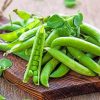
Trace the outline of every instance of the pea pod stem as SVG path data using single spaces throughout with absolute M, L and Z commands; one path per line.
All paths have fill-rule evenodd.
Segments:
M 80 64 L 69 57 L 58 50 L 53 48 L 46 47 L 45 50 L 46 50 L 55 58 L 67 66 L 72 70 L 80 74 L 88 76 L 95 76 L 96 74 L 92 72 L 92 71 Z M 56 53 L 55 54 L 55 52 L 56 52 Z
M 81 50 L 92 53 L 92 54 L 100 56 L 100 47 L 95 45 L 96 44 L 93 44 L 89 42 L 83 40 L 75 37 L 61 37 L 56 39 L 52 42 L 51 47 L 62 46 L 72 47 L 77 49 Z
M 75 57 L 79 62 L 88 68 L 91 69 L 91 70 L 99 75 L 100 75 L 100 65 L 99 65 L 88 56 L 86 55 L 81 51 L 77 49 L 70 47 L 68 47 L 68 49 L 71 55 Z

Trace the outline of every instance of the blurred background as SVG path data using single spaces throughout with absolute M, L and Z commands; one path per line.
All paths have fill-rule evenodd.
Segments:
M 12 12 L 13 10 L 17 8 L 17 9 L 24 10 L 25 10 L 31 13 L 38 15 L 45 16 L 55 13 L 59 13 L 67 15 L 76 13 L 77 11 L 81 11 L 84 15 L 84 18 L 86 22 L 96 25 L 98 25 L 99 29 L 100 28 L 99 21 L 98 23 L 98 18 L 100 18 L 100 12 L 99 14 L 100 6 L 100 0 L 76 0 L 77 2 L 76 6 L 72 8 L 65 7 L 64 2 L 64 0 L 11 0 L 13 2 L 11 3 L 4 12 L 4 16 L 5 16 L 9 18 L 9 16 L 7 15 L 11 14 L 13 20 L 14 19 L 19 18 L 13 13 Z M 0 9 L 4 3 L 5 0 L 0 0 Z M 9 1 L 11 1 L 9 0 L 7 0 Z

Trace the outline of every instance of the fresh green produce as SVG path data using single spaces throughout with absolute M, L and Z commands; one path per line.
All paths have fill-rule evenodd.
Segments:
M 69 57 L 63 53 L 56 49 L 51 48 L 47 47 L 45 49 L 55 58 L 67 66 L 74 71 L 80 74 L 88 76 L 95 76 L 96 74 L 92 72 L 92 71 L 80 64 Z M 56 52 L 56 53 L 55 54 L 55 52 Z
M 99 76 L 100 74 L 99 55 L 100 57 L 100 30 L 90 25 L 83 22 L 83 14 L 79 12 L 77 14 L 71 15 L 64 15 L 56 14 L 44 17 L 33 15 L 25 11 L 19 10 L 18 9 L 13 11 L 20 17 L 20 20 L 15 21 L 11 20 L 9 21 L 12 21 L 4 25 L 0 26 L 2 31 L 12 31 L 4 34 L 0 34 L 0 40 L 1 38 L 0 45 L 0 51 L 4 51 L 4 55 L 8 55 L 8 54 L 12 53 L 27 61 L 28 62 L 24 76 L 23 81 L 24 83 L 28 83 L 31 78 L 32 78 L 34 85 L 40 85 L 40 82 L 43 86 L 48 87 L 49 87 L 49 79 L 54 78 L 58 78 L 58 79 L 66 75 L 71 70 L 81 75 L 90 76 Z M 75 3 L 76 5 L 76 0 L 69 0 L 71 1 L 66 0 L 67 5 L 69 3 L 71 8 Z M 6 70 L 7 67 L 2 67 L 4 66 L 0 64 L 0 69 L 1 75 L 3 70 Z M 4 65 L 8 66 L 7 64 L 9 64 L 7 61 Z M 66 53 L 61 50 L 65 49 Z M 2 60 L 1 64 L 3 64 Z
M 20 42 L 14 46 L 9 50 L 8 50 L 6 54 L 12 53 L 15 52 L 19 52 L 26 49 L 31 47 L 34 42 L 35 38 L 36 37 L 33 37 L 28 40 L 24 42 Z
M 49 87 L 49 83 L 48 82 L 50 74 L 55 68 L 59 62 L 59 61 L 54 58 L 50 60 L 43 68 L 41 74 L 41 79 L 40 77 L 41 84 L 45 86 L 45 87 Z
M 56 39 L 52 42 L 51 46 L 53 47 L 58 46 L 68 46 L 76 48 L 84 51 L 89 52 L 98 56 L 100 56 L 100 47 L 95 45 L 91 43 L 75 37 L 61 37 Z
M 0 30 L 10 31 L 14 31 L 20 28 L 21 28 L 21 26 L 14 24 L 6 24 L 1 26 L 0 25 Z
M 25 11 L 20 10 L 16 9 L 14 10 L 13 10 L 19 17 L 25 20 L 27 20 L 32 17 L 32 15 Z
M 33 80 L 34 84 L 39 85 L 40 78 L 41 64 L 42 57 L 44 44 L 45 38 L 45 33 L 44 26 L 41 26 L 37 33 L 36 32 L 36 37 L 33 45 L 32 52 L 30 56 L 29 62 L 25 73 L 24 76 L 23 82 L 28 82 L 29 78 L 30 78 L 29 73 L 30 69 L 32 71 L 33 75 Z
M 34 21 L 29 24 L 28 25 L 17 30 L 9 33 L 4 34 L 0 34 L 0 38 L 4 40 L 4 41 L 11 42 L 18 38 L 22 33 L 27 31 L 35 27 L 40 24 L 40 21 L 38 19 L 34 19 Z
M 71 47 L 68 47 L 68 49 L 71 55 L 75 57 L 79 62 L 90 69 L 94 72 L 98 74 L 99 76 L 100 74 L 100 65 L 99 65 L 88 56 L 86 55 L 82 52 L 81 51 Z
M 66 7 L 71 8 L 75 6 L 76 4 L 76 0 L 64 0 L 64 3 Z
M 83 33 L 90 36 L 95 39 L 99 42 L 100 42 L 100 30 L 93 26 L 86 23 L 83 23 L 80 27 L 82 33 Z
M 6 100 L 6 98 L 4 96 L 0 95 L 0 100 Z
M 11 60 L 10 60 L 6 58 L 2 58 L 1 60 L 0 58 L 0 77 L 2 75 L 3 71 L 11 67 L 12 65 L 12 64 Z
M 66 65 L 62 64 L 55 70 L 55 71 L 50 74 L 50 77 L 53 78 L 59 78 L 67 74 L 69 71 L 70 70 Z

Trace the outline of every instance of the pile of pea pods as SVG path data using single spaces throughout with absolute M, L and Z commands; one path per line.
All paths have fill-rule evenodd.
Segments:
M 49 79 L 52 78 L 59 78 L 63 77 L 68 74 L 71 70 L 74 71 L 79 74 L 84 75 L 88 77 L 99 76 L 100 74 L 100 45 L 100 30 L 91 25 L 84 23 L 83 18 L 83 14 L 79 12 L 73 15 L 67 15 L 55 14 L 48 16 L 45 17 L 37 16 L 33 14 L 29 14 L 28 12 L 17 9 L 13 11 L 20 17 L 20 20 L 12 21 L 11 19 L 10 22 L 1 26 L 0 27 L 0 31 L 5 30 L 5 34 L 0 34 L 0 39 L 4 42 L 0 42 L 0 50 L 5 51 L 5 55 L 12 53 L 20 57 L 28 62 L 25 73 L 23 77 L 23 81 L 24 83 L 28 83 L 31 78 L 33 80 L 33 84 L 38 85 L 42 85 L 46 87 L 49 87 Z

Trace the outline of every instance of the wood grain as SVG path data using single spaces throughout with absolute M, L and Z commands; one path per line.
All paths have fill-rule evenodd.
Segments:
M 22 1 L 15 0 L 7 10 L 8 11 L 4 12 L 5 16 L 9 16 L 7 15 L 13 10 L 11 9 L 17 8 L 21 9 L 25 10 L 24 9 L 33 13 L 35 13 L 39 15 L 48 15 L 54 13 L 58 13 L 71 14 L 77 11 L 78 10 L 82 11 L 84 13 L 85 17 L 85 21 L 100 28 L 100 14 L 99 12 L 100 8 L 99 3 L 100 5 L 100 0 L 80 0 L 79 4 L 78 5 L 75 9 L 66 9 L 63 4 L 63 0 L 50 0 L 48 3 L 48 0 L 21 0 Z M 26 94 L 22 96 L 20 96 L 20 92 L 18 90 L 19 94 L 19 96 L 17 95 L 16 94 L 12 88 L 17 89 L 16 87 L 7 82 L 2 79 L 1 81 L 0 79 L 0 82 L 3 84 L 0 84 L 0 92 L 3 87 L 8 88 L 9 86 L 9 90 L 14 97 L 18 98 L 18 99 L 15 100 L 22 100 L 22 99 Z M 100 96 L 99 92 L 94 94 L 86 95 L 82 96 L 72 97 L 65 100 L 99 100 Z M 4 89 L 2 92 L 8 98 L 7 93 L 5 92 L 8 92 Z M 12 98 L 13 96 L 10 95 L 8 100 L 12 100 Z M 14 16 L 13 15 L 13 19 L 15 19 L 18 17 Z M 23 95 L 24 93 L 21 90 L 21 92 Z M 5 85 L 4 83 L 5 81 Z M 0 1 L 1 2 L 2 0 Z
M 31 82 L 28 84 L 24 84 L 22 81 L 25 70 L 25 65 L 26 67 L 27 62 L 18 57 L 11 54 L 12 55 L 7 55 L 9 56 L 7 57 L 13 61 L 13 65 L 10 69 L 6 70 L 4 74 L 4 78 L 15 84 L 17 86 L 23 90 L 27 92 L 35 97 L 37 98 L 35 99 L 42 100 L 57 100 L 62 98 L 66 98 L 66 97 L 78 95 L 83 94 L 94 92 L 96 92 L 100 91 L 100 81 L 99 77 L 88 77 L 82 76 L 74 72 L 70 72 L 69 74 L 62 78 L 58 79 L 54 79 L 50 80 L 50 86 L 51 87 L 47 88 L 40 86 L 36 86 Z M 2 53 L 1 51 L 0 57 L 2 58 Z

